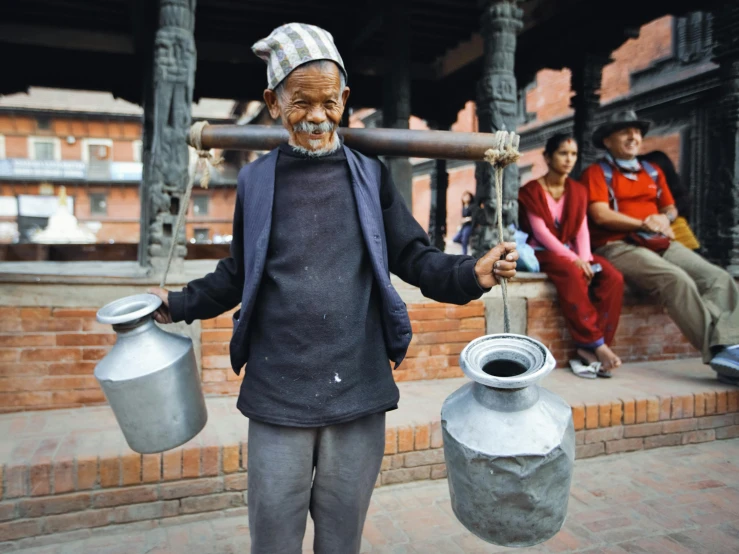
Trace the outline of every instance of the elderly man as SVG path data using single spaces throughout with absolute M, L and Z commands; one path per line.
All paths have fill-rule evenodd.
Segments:
M 430 246 L 428 236 L 410 214 L 382 162 L 344 146 L 336 132 L 349 96 L 344 65 L 329 32 L 313 26 L 295 23 L 279 27 L 252 48 L 267 64 L 268 87 L 263 96 L 273 118 L 280 118 L 289 133 L 290 141 L 247 165 L 239 173 L 230 258 L 220 261 L 214 272 L 187 285 L 180 293 L 154 289 L 168 306 L 156 317 L 162 322 L 213 318 L 238 305 L 230 349 L 232 366 L 236 374 L 247 363 L 237 406 L 249 420 L 248 501 L 253 554 L 291 554 L 301 552 L 308 511 L 315 522 L 315 553 L 351 554 L 359 552 L 363 525 L 385 449 L 385 412 L 397 408 L 399 394 L 388 359 L 400 365 L 411 339 L 411 326 L 404 303 L 389 281 L 390 271 L 437 301 L 463 304 L 480 297 L 503 277 L 513 277 L 518 256 L 513 242 L 494 248 L 481 258 L 447 255 Z
M 632 110 L 616 114 L 607 122 L 596 129 L 593 138 L 594 145 L 607 151 L 605 158 L 584 170 L 582 181 L 589 189 L 589 215 L 591 219 L 591 238 L 598 254 L 604 256 L 620 271 L 631 285 L 649 294 L 656 295 L 686 337 L 702 354 L 704 363 L 709 363 L 723 381 L 739 384 L 739 290 L 733 278 L 724 270 L 710 263 L 675 240 L 670 224 L 679 216 L 661 168 L 636 160 L 643 138 L 650 126 L 650 122 L 639 119 Z

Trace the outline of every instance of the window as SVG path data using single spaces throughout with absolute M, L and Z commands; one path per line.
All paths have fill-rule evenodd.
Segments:
M 133 140 L 132 143 L 133 157 L 133 161 L 136 162 L 141 163 L 143 159 L 143 144 L 141 140 Z
M 107 215 L 107 195 L 104 193 L 90 193 L 89 197 L 90 199 L 90 215 Z
M 37 129 L 40 130 L 50 130 L 51 128 L 51 118 L 46 116 L 41 116 L 37 118 Z
M 54 160 L 54 145 L 52 141 L 34 141 L 34 150 L 33 154 L 35 160 L 41 160 L 43 161 Z
M 205 243 L 209 242 L 209 228 L 194 228 L 194 243 Z
M 208 214 L 209 202 L 209 197 L 205 195 L 198 195 L 193 197 L 193 216 L 204 216 Z
M 113 140 L 109 139 L 84 139 L 82 150 L 82 160 L 88 164 L 103 163 L 112 161 Z
M 30 158 L 34 160 L 45 161 L 57 161 L 61 160 L 61 144 L 59 138 L 28 137 L 28 150 Z

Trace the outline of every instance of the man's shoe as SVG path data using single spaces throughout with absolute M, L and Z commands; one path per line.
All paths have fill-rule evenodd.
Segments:
M 711 368 L 718 373 L 720 377 L 724 377 L 721 382 L 732 382 L 732 384 L 739 383 L 739 345 L 735 345 L 726 348 L 719 352 L 711 359 L 710 364 Z

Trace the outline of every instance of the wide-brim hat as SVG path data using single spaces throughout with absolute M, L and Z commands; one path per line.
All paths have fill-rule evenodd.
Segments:
M 650 120 L 639 119 L 634 110 L 625 110 L 614 114 L 604 123 L 597 127 L 593 134 L 592 141 L 595 147 L 602 149 L 606 148 L 602 141 L 615 132 L 622 129 L 632 127 L 638 127 L 641 131 L 642 135 L 646 135 L 652 124 Z

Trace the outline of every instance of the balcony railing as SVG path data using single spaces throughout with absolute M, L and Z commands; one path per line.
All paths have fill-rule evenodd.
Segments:
M 81 161 L 68 160 L 58 161 L 50 161 L 19 159 L 0 160 L 0 179 L 11 180 L 36 180 L 114 182 L 140 182 L 142 175 L 142 164 L 137 162 L 118 162 L 96 161 L 89 164 Z

